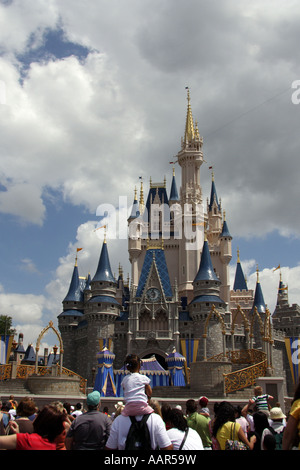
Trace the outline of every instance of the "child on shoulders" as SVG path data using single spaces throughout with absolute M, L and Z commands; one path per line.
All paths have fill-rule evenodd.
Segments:
M 263 394 L 263 391 L 261 386 L 258 386 L 254 387 L 254 392 L 255 396 L 251 399 L 249 401 L 250 405 L 255 403 L 257 410 L 258 411 L 264 411 L 267 415 L 269 411 L 269 401 L 273 400 L 275 398 L 274 397 L 268 394 Z
M 124 396 L 125 406 L 121 413 L 123 416 L 134 416 L 148 414 L 152 413 L 154 411 L 148 402 L 152 395 L 152 390 L 150 384 L 150 380 L 146 375 L 140 374 L 141 360 L 136 354 L 131 354 L 126 357 L 125 362 L 127 369 L 130 373 L 126 375 L 121 384 L 124 392 Z

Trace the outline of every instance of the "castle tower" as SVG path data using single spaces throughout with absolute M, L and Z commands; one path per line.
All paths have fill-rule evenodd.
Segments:
M 208 224 L 207 237 L 210 247 L 213 266 L 221 282 L 221 296 L 228 306 L 227 310 L 229 309 L 230 299 L 230 280 L 229 265 L 232 258 L 232 237 L 229 231 L 227 222 L 225 216 L 225 210 L 222 218 L 222 210 L 221 203 L 218 199 L 214 175 L 212 171 L 212 176 L 210 200 L 207 203 Z
M 247 281 L 244 274 L 240 259 L 240 252 L 238 248 L 237 253 L 237 261 L 234 282 L 233 288 L 230 293 L 230 309 L 232 314 L 236 311 L 238 304 L 249 319 L 249 313 L 250 313 L 252 309 L 254 298 L 253 294 L 253 290 L 248 289 Z M 238 324 L 242 322 L 242 318 L 238 317 L 237 320 Z
M 285 333 L 286 337 L 300 337 L 300 307 L 298 304 L 294 304 L 290 305 L 288 298 L 288 286 L 283 283 L 281 271 L 280 272 L 280 277 L 277 296 L 277 301 L 275 309 L 272 315 L 272 323 L 274 328 L 281 331 Z
M 230 283 L 229 264 L 232 258 L 232 254 L 231 245 L 232 237 L 229 231 L 225 216 L 225 211 L 224 214 L 224 219 L 221 233 L 219 237 L 220 241 L 220 254 L 221 252 L 220 258 L 221 262 L 220 269 L 220 277 L 222 280 L 222 284 L 220 290 L 220 294 L 223 299 L 227 305 L 227 311 L 229 310 L 230 298 Z
M 280 271 L 280 279 L 278 289 L 277 299 L 276 308 L 283 309 L 289 306 L 288 295 L 288 286 L 285 285 L 282 280 L 282 275 Z
M 131 272 L 132 286 L 137 287 L 138 283 L 139 273 L 138 260 L 141 253 L 141 233 L 142 221 L 140 217 L 141 215 L 141 208 L 144 209 L 143 195 L 141 198 L 139 204 L 137 197 L 137 191 L 135 187 L 134 199 L 131 213 L 128 219 L 128 246 L 129 258 L 131 265 Z
M 179 245 L 179 262 L 178 285 L 179 293 L 180 297 L 186 297 L 190 300 L 192 299 L 193 281 L 199 265 L 201 249 L 203 244 L 204 234 L 204 211 L 200 181 L 200 168 L 203 162 L 203 155 L 202 148 L 204 138 L 200 137 L 197 124 L 194 125 L 190 99 L 190 93 L 188 89 L 187 96 L 188 103 L 184 135 L 181 141 L 181 149 L 177 155 L 177 161 L 181 168 L 181 181 L 180 196 L 182 215 L 182 238 Z
M 77 358 L 76 349 L 73 348 L 75 341 L 77 328 L 83 316 L 84 306 L 84 294 L 82 288 L 83 287 L 80 281 L 77 263 L 77 257 L 76 255 L 75 263 L 68 291 L 62 303 L 63 305 L 63 312 L 58 317 L 58 324 L 64 346 L 64 366 L 71 370 L 77 370 Z
M 222 212 L 221 203 L 218 199 L 217 193 L 214 176 L 214 172 L 212 172 L 211 193 L 209 202 L 207 201 L 208 226 L 207 236 L 210 246 L 217 246 L 219 243 L 219 237 L 222 230 Z
M 195 337 L 203 338 L 204 330 L 206 319 L 214 307 L 223 317 L 226 309 L 226 304 L 220 296 L 220 290 L 221 282 L 216 274 L 212 262 L 207 237 L 205 236 L 199 269 L 193 283 L 193 299 L 189 305 L 189 314 L 193 321 L 194 333 Z M 200 358 L 212 356 L 222 351 L 223 343 L 222 333 L 219 321 L 214 315 L 210 318 L 209 331 L 209 335 L 205 353 L 204 352 L 202 340 L 199 349 Z

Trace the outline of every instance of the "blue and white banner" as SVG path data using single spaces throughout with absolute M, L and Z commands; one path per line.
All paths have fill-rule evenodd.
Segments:
M 294 385 L 298 384 L 299 373 L 300 351 L 300 338 L 298 337 L 286 337 L 285 340 L 286 350 L 290 367 L 292 377 Z
M 8 363 L 11 351 L 14 335 L 1 335 L 0 340 L 0 364 L 6 364 Z

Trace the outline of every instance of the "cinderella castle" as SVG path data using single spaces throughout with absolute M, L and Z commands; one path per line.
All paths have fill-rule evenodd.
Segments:
M 187 91 L 187 109 L 184 133 L 175 162 L 181 169 L 180 185 L 176 178 L 174 166 L 171 180 L 168 186 L 165 178 L 159 183 L 150 181 L 148 193 L 145 198 L 142 180 L 138 194 L 135 188 L 131 212 L 128 216 L 128 251 L 131 268 L 131 277 L 125 280 L 120 266 L 118 278 L 112 274 L 109 250 L 109 241 L 105 238 L 99 250 L 99 260 L 96 272 L 91 276 L 80 276 L 76 259 L 67 294 L 63 301 L 63 311 L 58 317 L 58 325 L 63 340 L 65 366 L 86 378 L 89 386 L 93 386 L 98 365 L 97 356 L 105 347 L 114 354 L 114 369 L 122 368 L 126 354 L 135 353 L 145 359 L 155 356 L 162 368 L 168 369 L 166 358 L 174 351 L 178 351 L 185 359 L 188 370 L 192 373 L 194 364 L 207 363 L 213 358 L 227 362 L 233 352 L 261 351 L 266 357 L 265 375 L 284 377 L 285 393 L 292 393 L 296 373 L 291 366 L 291 349 L 287 350 L 287 338 L 297 337 L 300 324 L 300 309 L 298 305 L 289 305 L 287 290 L 280 276 L 275 312 L 270 312 L 265 304 L 258 271 L 256 287 L 253 291 L 248 288 L 238 253 L 234 285 L 230 286 L 229 266 L 232 258 L 232 238 L 217 191 L 213 170 L 210 196 L 204 199 L 200 179 L 201 167 L 204 162 L 203 153 L 203 139 L 193 118 L 189 91 Z

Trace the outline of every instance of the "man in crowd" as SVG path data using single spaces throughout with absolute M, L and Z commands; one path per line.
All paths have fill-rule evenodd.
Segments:
M 107 415 L 100 412 L 100 394 L 98 391 L 94 391 L 87 396 L 86 406 L 87 404 L 88 411 L 76 417 L 76 418 L 72 423 L 68 431 L 66 439 L 66 446 L 67 450 L 99 450 L 103 449 L 110 433 L 111 425 L 111 420 Z

